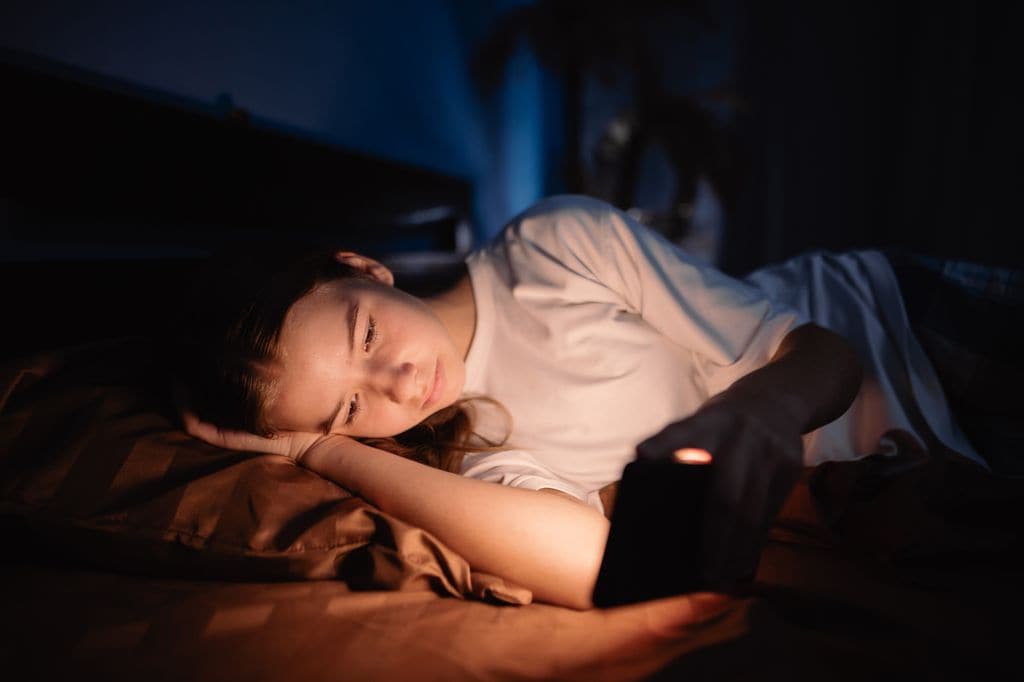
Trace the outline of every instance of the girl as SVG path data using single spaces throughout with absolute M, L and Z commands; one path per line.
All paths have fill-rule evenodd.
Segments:
M 351 252 L 266 266 L 254 291 L 246 278 L 231 275 L 204 291 L 186 361 L 191 402 L 185 417 L 189 433 L 222 447 L 283 455 L 441 539 L 476 568 L 531 588 L 538 601 L 588 609 L 608 532 L 607 513 L 615 480 L 633 457 L 669 458 L 680 448 L 704 448 L 715 457 L 705 521 L 705 572 L 724 581 L 751 577 L 769 528 L 804 465 L 908 448 L 945 447 L 984 464 L 953 421 L 930 364 L 908 326 L 893 270 L 881 253 L 813 254 L 735 281 L 693 258 L 602 201 L 560 196 L 542 202 L 512 221 L 492 243 L 468 257 L 464 274 L 451 288 L 422 300 L 395 288 L 392 273 L 372 259 Z

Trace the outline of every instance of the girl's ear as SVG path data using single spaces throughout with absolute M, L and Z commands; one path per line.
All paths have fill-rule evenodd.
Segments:
M 349 251 L 340 251 L 335 254 L 335 257 L 338 262 L 360 271 L 377 281 L 390 286 L 394 286 L 394 277 L 392 271 L 379 262 L 371 258 Z

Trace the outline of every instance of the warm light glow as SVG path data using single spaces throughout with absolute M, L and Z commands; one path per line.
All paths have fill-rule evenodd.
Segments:
M 674 457 L 678 462 L 688 464 L 709 464 L 712 460 L 712 455 L 706 450 L 698 448 L 680 448 L 674 452 Z

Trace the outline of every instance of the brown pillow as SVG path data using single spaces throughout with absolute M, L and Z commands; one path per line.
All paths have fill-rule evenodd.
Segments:
M 22 554 L 43 551 L 116 570 L 247 580 L 344 579 L 353 589 L 432 589 L 440 593 L 515 603 L 530 602 L 530 592 L 495 577 L 471 571 L 465 560 L 426 532 L 395 519 L 326 480 L 277 456 L 224 451 L 193 439 L 180 431 L 161 367 L 161 351 L 154 342 L 139 339 L 126 339 L 37 354 L 0 370 L 0 513 L 11 541 L 7 547 Z

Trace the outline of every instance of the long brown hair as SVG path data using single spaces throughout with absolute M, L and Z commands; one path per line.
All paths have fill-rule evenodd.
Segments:
M 275 432 L 266 417 L 266 408 L 276 389 L 270 368 L 278 358 L 280 332 L 289 309 L 296 301 L 323 284 L 340 279 L 368 276 L 336 259 L 333 251 L 304 251 L 266 247 L 212 257 L 196 279 L 181 323 L 176 366 L 179 380 L 185 382 L 191 408 L 202 419 L 220 426 L 270 436 Z M 386 438 L 358 438 L 361 442 L 437 468 L 458 473 L 465 453 L 493 450 L 506 442 L 487 439 L 474 433 L 474 399 L 494 404 L 511 423 L 505 407 L 488 398 L 461 399 L 399 435 Z

